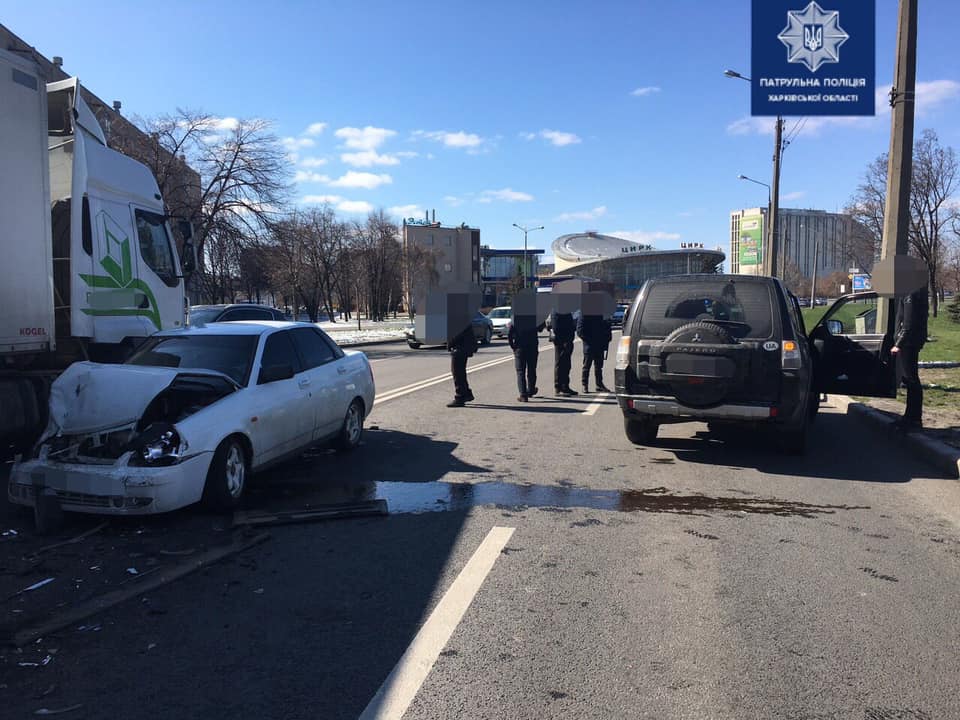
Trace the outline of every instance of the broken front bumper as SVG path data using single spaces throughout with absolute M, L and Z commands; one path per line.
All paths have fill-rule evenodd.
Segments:
M 33 507 L 37 496 L 50 489 L 54 493 L 63 510 L 106 515 L 137 515 L 167 512 L 198 502 L 201 498 L 212 455 L 206 451 L 176 464 L 163 467 L 140 467 L 127 465 L 121 461 L 112 465 L 104 465 L 55 463 L 48 460 L 29 460 L 14 464 L 8 484 L 8 498 L 11 503 Z

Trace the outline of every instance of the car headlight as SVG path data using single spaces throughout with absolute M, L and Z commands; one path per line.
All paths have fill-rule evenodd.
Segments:
M 130 464 L 150 466 L 167 466 L 175 464 L 180 461 L 188 449 L 188 445 L 174 426 L 168 423 L 157 423 L 149 427 L 131 443 L 133 453 Z

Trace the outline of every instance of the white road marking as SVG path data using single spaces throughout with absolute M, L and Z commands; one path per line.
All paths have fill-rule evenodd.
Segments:
M 440 653 L 449 640 L 500 554 L 516 528 L 495 526 L 490 531 L 428 618 L 390 674 L 385 680 L 360 716 L 360 720 L 400 720 L 428 676 Z
M 597 400 L 589 405 L 583 412 L 582 414 L 588 416 L 594 415 L 601 406 L 608 403 L 603 402 L 612 395 L 609 393 L 597 394 Z

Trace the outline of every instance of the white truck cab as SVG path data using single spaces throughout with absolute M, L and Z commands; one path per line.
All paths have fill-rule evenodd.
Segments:
M 96 117 L 84 100 L 77 78 L 45 83 L 37 64 L 27 57 L 0 49 L 0 256 L 4 259 L 0 288 L 0 394 L 0 456 L 11 434 L 20 436 L 44 422 L 46 390 L 55 375 L 75 360 L 120 360 L 136 343 L 158 331 L 185 326 L 186 310 L 183 269 L 192 270 L 196 258 L 190 241 L 184 246 L 185 269 L 181 265 L 159 188 L 150 168 L 110 148 Z

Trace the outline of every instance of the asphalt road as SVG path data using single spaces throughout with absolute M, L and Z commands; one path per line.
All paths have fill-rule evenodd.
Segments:
M 896 443 L 845 415 L 843 404 L 833 399 L 818 419 L 807 457 L 781 457 L 757 434 L 719 442 L 697 424 L 665 427 L 655 448 L 630 446 L 613 399 L 594 395 L 560 400 L 549 393 L 520 405 L 506 343 L 496 341 L 470 361 L 476 402 L 458 410 L 444 407 L 452 394 L 446 353 L 394 345 L 365 348 L 374 363 L 379 395 L 362 448 L 348 456 L 319 451 L 256 480 L 249 508 L 293 509 L 346 500 L 386 498 L 390 516 L 273 527 L 267 543 L 18 650 L 0 648 L 0 700 L 6 717 L 32 717 L 35 710 L 81 706 L 64 718 L 348 718 L 389 716 L 387 708 L 407 707 L 408 718 L 957 718 L 960 650 L 960 486 L 898 452 Z M 144 535 L 181 543 L 179 532 L 225 534 L 213 519 L 193 509 L 170 518 L 131 522 L 102 541 L 103 552 L 122 553 Z M 34 575 L 80 573 L 91 559 L 84 541 Z M 541 390 L 552 390 L 552 348 L 541 352 Z M 6 614 L 35 601 L 20 597 L 0 605 Z M 34 593 L 57 599 L 57 582 Z M 154 551 L 139 545 L 135 563 Z

